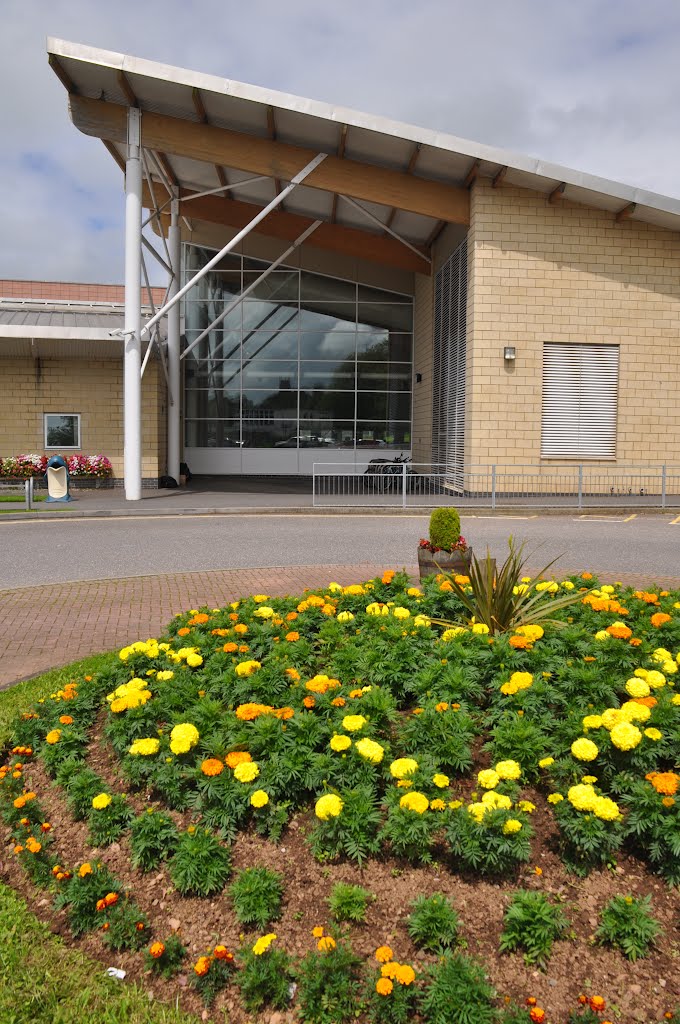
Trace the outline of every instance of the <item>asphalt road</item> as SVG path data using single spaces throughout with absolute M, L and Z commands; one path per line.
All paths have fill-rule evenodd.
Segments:
M 427 533 L 428 514 L 408 516 L 268 515 L 248 515 L 160 517 L 8 522 L 0 523 L 0 590 L 77 580 L 105 579 L 204 570 L 326 564 L 386 563 L 396 567 L 415 564 L 418 539 Z M 479 556 L 489 550 L 499 560 L 507 553 L 507 538 L 511 534 L 519 541 L 525 540 L 529 566 L 535 570 L 558 557 L 556 569 L 600 571 L 624 576 L 628 573 L 643 573 L 660 580 L 680 576 L 680 520 L 675 512 L 667 515 L 586 517 L 575 514 L 526 516 L 463 515 L 461 530 Z

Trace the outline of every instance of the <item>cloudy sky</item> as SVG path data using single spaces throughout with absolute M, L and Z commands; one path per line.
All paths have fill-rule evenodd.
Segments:
M 341 3 L 295 0 L 111 0 L 0 0 L 2 31 L 0 37 L 0 181 L 0 277 L 93 281 L 123 281 L 122 175 L 100 142 L 81 135 L 69 121 L 65 91 L 46 63 L 45 40 L 51 35 L 373 112 L 546 159 L 680 198 L 680 2 L 674 0 L 487 0 L 346 0 Z

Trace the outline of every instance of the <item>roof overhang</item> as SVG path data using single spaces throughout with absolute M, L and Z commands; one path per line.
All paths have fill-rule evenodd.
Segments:
M 637 220 L 680 231 L 680 200 L 529 157 L 353 110 L 126 55 L 51 38 L 47 41 L 50 64 L 68 91 L 72 121 L 83 132 L 101 139 L 122 168 L 127 155 L 127 107 L 135 106 L 142 110 L 142 145 L 150 152 L 151 178 L 162 190 L 175 186 L 182 191 L 182 215 L 237 228 L 244 225 L 318 152 L 329 155 L 287 199 L 285 208 L 270 213 L 259 232 L 283 239 L 296 238 L 313 219 L 323 221 L 309 244 L 428 274 L 431 242 L 447 222 L 464 227 L 469 223 L 469 187 L 476 176 L 537 191 L 552 200 L 566 199 L 611 212 L 618 219 Z M 227 187 L 227 191 L 191 200 L 188 194 Z M 147 185 L 145 203 L 153 204 Z

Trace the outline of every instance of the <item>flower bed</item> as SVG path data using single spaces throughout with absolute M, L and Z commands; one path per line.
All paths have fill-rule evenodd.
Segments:
M 22 454 L 0 459 L 0 479 L 25 479 L 44 476 L 47 466 L 48 456 L 36 454 Z M 68 471 L 70 476 L 77 479 L 98 480 L 109 480 L 113 474 L 113 468 L 109 459 L 103 455 L 83 455 L 75 454 L 66 458 Z
M 350 1019 L 427 1024 L 607 1021 L 607 1004 L 620 1019 L 656 1021 L 673 1012 L 679 997 L 673 942 L 680 877 L 680 694 L 675 693 L 680 661 L 680 593 L 599 586 L 587 576 L 539 585 L 562 624 L 526 624 L 491 637 L 481 624 L 443 628 L 432 619 L 459 620 L 464 606 L 448 579 L 432 576 L 420 589 L 392 572 L 368 583 L 284 598 L 254 595 L 223 609 L 195 609 L 174 619 L 165 636 L 124 647 L 115 670 L 72 683 L 21 715 L 2 775 L 0 810 L 11 833 L 13 883 L 51 890 L 73 933 L 112 948 L 133 977 L 152 972 L 154 992 L 227 1010 L 235 1022 L 287 1012 L 320 1024 Z M 570 607 L 559 606 L 562 596 L 583 593 Z

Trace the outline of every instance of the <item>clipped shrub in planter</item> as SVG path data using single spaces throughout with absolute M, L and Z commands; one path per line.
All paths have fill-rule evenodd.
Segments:
M 460 515 L 454 507 L 440 507 L 431 512 L 428 538 L 420 540 L 418 551 L 418 560 L 421 580 L 424 577 L 440 571 L 447 571 L 467 575 L 472 553 L 460 531 Z

